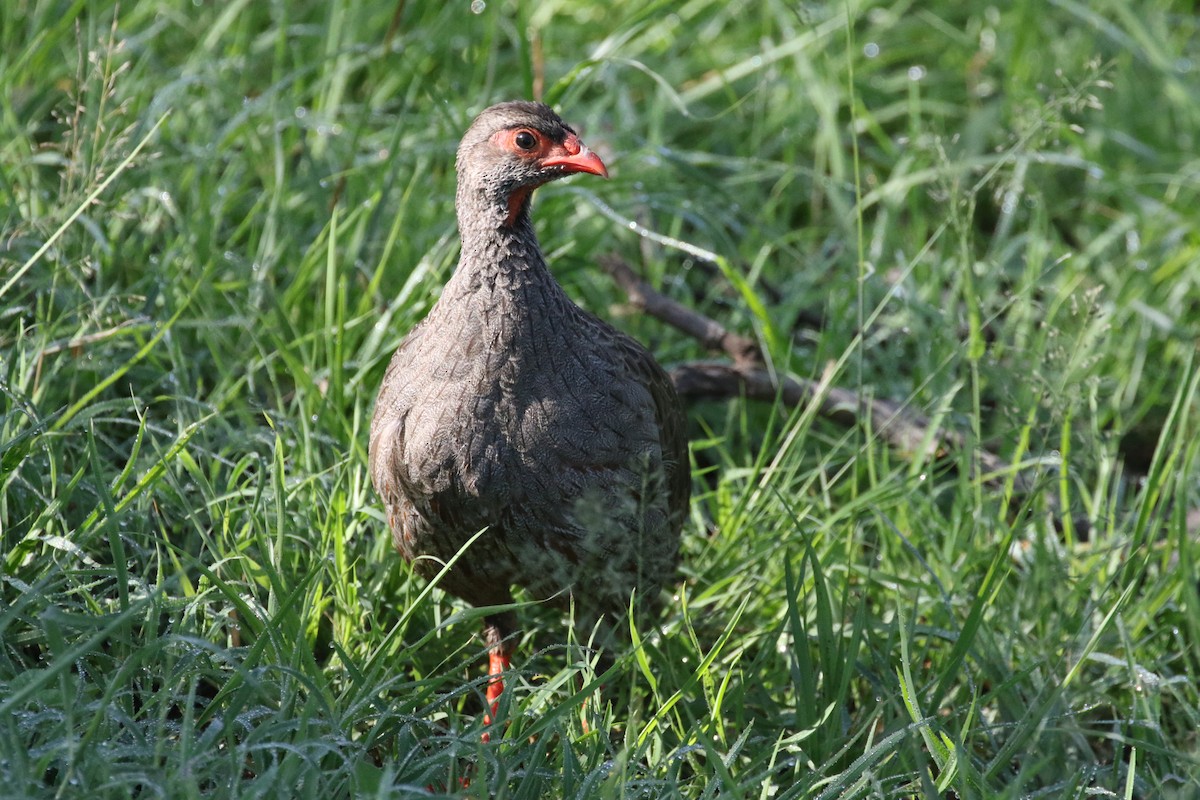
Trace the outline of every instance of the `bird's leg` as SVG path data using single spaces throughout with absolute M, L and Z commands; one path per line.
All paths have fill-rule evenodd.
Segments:
M 490 725 L 498 710 L 499 699 L 503 691 L 503 683 L 502 674 L 510 668 L 511 664 L 509 656 L 500 648 L 493 648 L 489 653 L 489 681 L 486 692 L 486 698 L 489 712 L 485 714 L 485 724 Z
M 510 656 L 512 644 L 508 637 L 516 628 L 516 617 L 511 611 L 502 614 L 485 617 L 485 637 L 489 650 L 489 677 L 486 693 L 487 708 L 484 714 L 484 726 L 491 726 L 498 711 L 499 699 L 503 691 L 503 673 L 509 669 L 511 664 Z M 460 789 L 470 788 L 472 770 L 468 770 L 467 774 L 459 778 Z M 481 743 L 488 744 L 491 739 L 491 733 L 485 730 L 481 735 Z M 427 790 L 434 791 L 433 787 L 427 786 Z
M 486 692 L 487 709 L 484 715 L 484 725 L 491 726 L 498 712 L 499 700 L 504 688 L 502 674 L 511 668 L 510 658 L 512 643 L 508 637 L 516 628 L 516 618 L 514 612 L 506 612 L 501 614 L 485 617 L 485 638 L 489 648 L 489 679 Z M 482 736 L 483 743 L 490 741 L 490 734 L 485 731 Z
M 589 734 L 591 729 L 587 719 L 587 710 L 588 698 L 584 697 L 580 706 L 580 719 L 582 732 L 585 736 Z M 582 692 L 586 685 L 587 681 L 582 673 L 577 673 L 576 676 L 578 691 Z

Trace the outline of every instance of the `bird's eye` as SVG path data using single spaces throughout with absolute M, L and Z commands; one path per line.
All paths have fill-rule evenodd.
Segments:
M 522 130 L 516 134 L 513 141 L 521 149 L 527 151 L 534 149 L 537 143 L 536 137 L 530 131 Z

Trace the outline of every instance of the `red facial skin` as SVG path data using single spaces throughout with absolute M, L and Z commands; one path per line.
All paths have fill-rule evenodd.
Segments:
M 500 131 L 494 135 L 492 141 L 501 148 L 515 154 L 521 158 L 536 163 L 540 169 L 556 168 L 561 174 L 586 173 L 608 178 L 608 171 L 602 160 L 582 143 L 577 135 L 570 133 L 560 145 L 532 128 L 516 128 Z M 507 224 L 512 225 L 535 187 L 521 187 L 509 197 L 509 213 Z

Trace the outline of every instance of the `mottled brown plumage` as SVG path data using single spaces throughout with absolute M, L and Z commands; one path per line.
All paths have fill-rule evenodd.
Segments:
M 604 166 L 550 108 L 540 104 L 513 101 L 488 108 L 472 124 L 459 147 L 457 209 L 462 248 L 459 265 L 429 315 L 406 336 L 391 361 L 378 396 L 370 437 L 370 469 L 374 486 L 385 504 L 396 546 L 418 574 L 431 579 L 478 531 L 486 529 L 443 578 L 440 587 L 476 606 L 512 603 L 511 586 L 522 586 L 539 599 L 574 600 L 580 622 L 622 617 L 636 588 L 639 598 L 654 598 L 674 577 L 689 488 L 685 417 L 669 378 L 642 345 L 574 304 L 548 271 L 531 223 L 528 202 L 536 186 L 578 171 L 607 176 Z M 487 640 L 493 651 L 492 672 L 506 666 L 516 620 L 511 611 L 487 618 Z

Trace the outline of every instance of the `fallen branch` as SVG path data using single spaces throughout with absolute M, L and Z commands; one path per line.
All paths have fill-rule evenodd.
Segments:
M 626 293 L 633 306 L 648 313 L 698 340 L 707 348 L 724 351 L 734 359 L 735 364 L 762 363 L 762 357 L 758 344 L 753 340 L 727 330 L 715 320 L 682 305 L 660 293 L 641 280 L 624 260 L 614 255 L 600 256 L 600 265 Z
M 696 339 L 710 349 L 723 351 L 734 362 L 689 362 L 677 366 L 669 372 L 679 394 L 685 400 L 745 398 L 794 406 L 817 402 L 820 415 L 844 425 L 855 425 L 864 414 L 871 430 L 902 453 L 919 458 L 942 459 L 969 446 L 966 437 L 957 431 L 933 430 L 929 419 L 889 400 L 864 398 L 854 391 L 811 380 L 776 376 L 764 368 L 764 359 L 756 341 L 725 329 L 720 323 L 665 296 L 640 279 L 624 260 L 612 254 L 600 257 L 601 266 L 625 292 L 631 304 Z M 1023 494 L 1033 490 L 1032 481 L 1003 458 L 982 449 L 977 454 L 978 464 L 990 485 L 1001 485 L 1011 475 L 1014 487 Z M 1049 502 L 1054 506 L 1056 497 L 1048 495 Z

